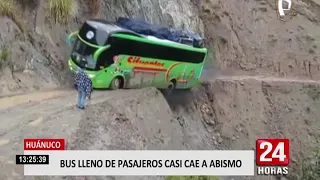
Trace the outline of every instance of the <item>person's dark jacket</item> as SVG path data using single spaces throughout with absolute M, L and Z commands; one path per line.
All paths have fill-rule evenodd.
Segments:
M 91 93 L 93 89 L 92 84 L 92 82 L 90 78 L 83 70 L 79 70 L 76 75 L 75 80 L 75 84 L 78 90 L 84 90 L 86 95 L 86 97 L 90 98 L 91 97 Z

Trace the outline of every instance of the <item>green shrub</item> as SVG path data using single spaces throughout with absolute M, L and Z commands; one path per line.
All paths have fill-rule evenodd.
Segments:
M 73 6 L 75 2 L 74 0 L 47 0 L 47 3 L 50 15 L 53 17 L 56 23 L 60 23 L 65 24 L 71 19 L 73 12 Z
M 169 176 L 164 179 L 166 180 L 219 180 L 219 178 L 218 177 L 210 176 Z
M 18 12 L 15 8 L 13 0 L 0 0 L 0 16 L 6 16 L 12 19 L 20 29 L 23 33 L 25 31 L 24 26 L 23 26 L 21 21 L 20 21 L 18 16 L 17 13 Z
M 10 53 L 10 50 L 6 47 L 5 47 L 1 49 L 0 56 L 0 67 L 2 67 L 6 65 L 7 64 L 8 64 L 9 57 Z
M 290 180 L 320 180 L 320 151 L 319 147 L 317 148 L 316 148 L 312 156 L 313 157 L 305 158 L 304 158 L 299 161 L 298 162 L 297 166 L 294 171 L 289 177 Z
M 314 153 L 312 158 L 308 160 L 304 160 L 304 161 L 302 164 L 301 171 L 300 175 L 301 179 L 306 180 L 320 180 L 320 149 L 317 149 Z

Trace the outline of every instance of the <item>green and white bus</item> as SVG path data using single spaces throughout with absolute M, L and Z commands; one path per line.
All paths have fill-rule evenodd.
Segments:
M 78 31 L 71 33 L 68 37 L 69 44 L 73 44 L 71 55 L 68 64 L 71 71 L 76 71 L 77 67 L 83 68 L 92 80 L 93 88 L 108 88 L 112 89 L 129 88 L 139 88 L 151 86 L 161 89 L 173 90 L 174 89 L 189 89 L 199 84 L 207 52 L 207 48 L 196 47 L 150 36 L 143 35 L 124 28 L 114 23 L 96 19 L 86 21 Z

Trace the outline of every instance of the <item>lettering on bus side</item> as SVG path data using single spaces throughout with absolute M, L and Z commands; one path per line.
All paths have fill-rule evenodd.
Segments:
M 163 67 L 164 65 L 165 64 L 158 61 L 146 61 L 140 59 L 142 58 L 138 57 L 135 57 L 131 56 L 128 58 L 128 62 L 129 64 L 144 65 L 150 65 L 154 66 Z

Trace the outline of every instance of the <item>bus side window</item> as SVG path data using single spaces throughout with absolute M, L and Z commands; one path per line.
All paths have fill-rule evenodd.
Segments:
M 113 64 L 114 63 L 113 58 L 114 54 L 115 55 L 112 49 L 113 48 L 108 48 L 110 49 L 107 49 L 101 53 L 98 59 L 98 63 L 100 67 L 101 66 L 107 67 Z
M 121 38 L 120 38 L 113 37 L 109 38 L 109 44 L 112 44 L 115 50 L 116 50 L 122 54 L 130 55 L 135 56 L 148 57 L 156 59 L 160 59 L 178 61 L 183 62 L 196 63 L 200 63 L 204 61 L 204 58 L 206 54 L 201 52 L 187 51 L 186 50 L 169 47 L 142 42 L 123 39 Z

